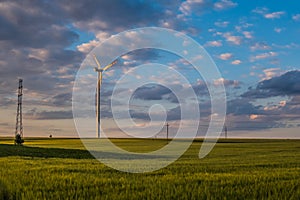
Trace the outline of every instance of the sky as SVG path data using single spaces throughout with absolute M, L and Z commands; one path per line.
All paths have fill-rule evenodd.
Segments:
M 47 137 L 51 134 L 55 137 L 78 137 L 72 114 L 72 93 L 77 72 L 91 50 L 102 42 L 114 35 L 130 29 L 148 27 L 158 27 L 172 29 L 187 35 L 204 47 L 217 66 L 221 74 L 221 78 L 209 84 L 223 84 L 226 90 L 227 100 L 226 124 L 229 137 L 282 138 L 300 138 L 300 68 L 299 61 L 300 39 L 300 2 L 289 0 L 285 1 L 215 0 L 192 0 L 182 1 L 148 0 L 115 0 L 111 1 L 93 0 L 32 0 L 1 0 L 0 6 L 0 136 L 14 136 L 16 117 L 18 77 L 24 80 L 23 110 L 24 118 L 24 136 L 34 136 Z M 101 103 L 103 125 L 111 137 L 124 136 L 113 121 L 110 103 L 114 84 L 122 75 L 135 72 L 136 66 L 147 63 L 161 63 L 179 72 L 186 77 L 190 85 L 185 88 L 176 78 L 171 79 L 161 73 L 145 72 L 149 76 L 154 76 L 163 83 L 170 83 L 184 93 L 186 88 L 192 88 L 196 94 L 200 111 L 198 137 L 204 136 L 211 116 L 211 104 L 206 84 L 201 76 L 181 57 L 165 51 L 152 49 L 143 49 L 130 52 L 117 58 L 118 63 L 108 70 L 104 75 Z M 171 90 L 160 84 L 147 84 L 134 91 L 130 101 L 130 115 L 139 127 L 149 123 L 150 118 L 148 112 L 151 106 L 159 104 L 165 108 L 166 118 L 170 125 L 170 135 L 175 134 L 180 120 L 178 100 Z M 141 42 L 132 33 L 129 37 L 133 44 Z M 165 127 L 158 133 L 157 137 L 165 137 Z M 93 91 L 96 84 L 94 80 L 92 87 Z M 191 122 L 187 118 L 186 127 Z

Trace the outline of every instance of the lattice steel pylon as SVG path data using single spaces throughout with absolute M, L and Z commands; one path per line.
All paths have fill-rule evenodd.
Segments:
M 18 96 L 17 112 L 16 119 L 15 139 L 15 144 L 19 144 L 19 145 L 23 143 L 24 142 L 23 137 L 23 132 L 22 115 L 22 105 L 23 87 L 23 80 L 21 79 L 19 79 Z

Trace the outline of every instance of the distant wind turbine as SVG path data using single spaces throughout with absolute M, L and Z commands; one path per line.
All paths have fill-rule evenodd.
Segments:
M 167 134 L 167 141 L 169 137 L 168 138 L 169 134 L 169 123 L 168 123 L 164 126 L 166 126 Z
M 95 54 L 93 54 L 94 59 L 97 65 L 98 66 L 93 69 L 98 73 L 97 88 L 97 98 L 96 100 L 97 104 L 97 109 L 96 111 L 97 117 L 96 121 L 97 125 L 97 137 L 100 138 L 100 90 L 102 83 L 102 73 L 111 67 L 118 62 L 116 60 L 111 63 L 103 68 L 101 68 L 100 62 L 98 60 Z

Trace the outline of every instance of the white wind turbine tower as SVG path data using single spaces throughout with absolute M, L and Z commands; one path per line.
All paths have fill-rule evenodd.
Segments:
M 108 65 L 103 68 L 101 68 L 100 62 L 98 60 L 95 54 L 93 56 L 95 61 L 97 65 L 98 66 L 93 69 L 98 73 L 97 88 L 97 98 L 96 100 L 97 104 L 96 113 L 97 117 L 96 121 L 97 125 L 97 137 L 100 138 L 100 90 L 102 83 L 102 73 L 114 65 L 118 61 L 114 61 Z

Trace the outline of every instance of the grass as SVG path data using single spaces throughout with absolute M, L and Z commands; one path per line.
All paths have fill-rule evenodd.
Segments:
M 27 138 L 24 146 L 14 146 L 11 139 L 0 139 L 0 199 L 300 199 L 300 140 L 242 140 L 234 139 L 220 140 L 210 154 L 203 159 L 197 159 L 201 141 L 195 141 L 184 155 L 174 163 L 165 168 L 151 173 L 135 174 L 120 172 L 105 166 L 93 158 L 78 139 L 51 139 Z M 114 143 L 127 150 L 144 152 L 157 149 L 167 144 L 167 140 L 135 139 L 113 139 Z

